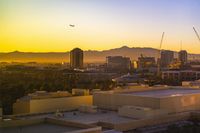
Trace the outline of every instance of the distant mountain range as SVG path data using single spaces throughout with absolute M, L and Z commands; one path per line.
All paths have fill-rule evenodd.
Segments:
M 133 47 L 132 48 L 125 46 L 122 47 L 108 50 L 98 51 L 92 50 L 84 51 L 84 61 L 87 62 L 105 62 L 107 56 L 114 56 L 118 55 L 119 56 L 123 56 L 130 57 L 132 61 L 133 60 L 137 60 L 137 59 L 141 54 L 144 56 L 158 57 L 158 53 L 159 53 L 158 49 L 151 48 L 147 48 Z M 14 51 L 16 52 L 4 53 L 0 53 L 0 62 L 56 62 L 69 62 L 69 52 L 50 52 L 44 53 L 34 52 L 36 53 L 30 52 L 24 52 Z M 200 54 L 188 54 L 188 57 L 190 60 L 195 59 L 200 59 Z M 177 57 L 177 52 L 175 52 L 175 57 Z

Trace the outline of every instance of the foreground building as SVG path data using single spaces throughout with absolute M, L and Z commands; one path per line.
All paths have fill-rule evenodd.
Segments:
M 36 93 L 30 94 L 19 99 L 13 104 L 13 114 L 20 114 L 37 113 L 54 112 L 57 110 L 63 110 L 68 111 L 76 109 L 78 109 L 80 105 L 92 105 L 92 97 L 91 95 L 83 96 L 72 96 L 70 93 L 66 92 L 53 92 L 51 93 L 43 91 L 37 91 Z
M 171 123 L 179 121 L 191 120 L 192 118 L 199 119 L 200 117 L 200 113 L 197 111 L 200 110 L 200 89 L 196 88 L 184 87 L 156 86 L 152 87 L 144 86 L 135 86 L 131 87 L 128 87 L 128 89 L 123 88 L 117 88 L 111 91 L 103 91 L 94 93 L 93 98 L 93 106 L 81 105 L 78 109 L 70 111 L 58 111 L 47 113 L 23 114 L 22 115 L 4 116 L 5 120 L 3 119 L 0 123 L 0 132 L 9 133 L 13 133 L 17 131 L 32 133 L 31 131 L 42 132 L 47 131 L 52 133 L 56 132 L 61 133 L 59 132 L 94 133 L 101 133 L 99 132 L 108 133 L 117 132 L 121 133 L 123 131 L 135 132 L 135 129 L 143 130 L 140 128 L 151 126 L 155 126 L 154 129 L 157 130 L 155 127 L 159 124 Z M 62 106 L 69 103 L 65 102 Z
M 44 132 L 51 133 L 101 133 L 102 130 L 101 127 L 97 126 L 90 125 L 77 122 L 74 122 L 60 119 L 57 117 L 52 116 L 50 117 L 41 117 L 38 115 L 36 116 L 39 118 L 29 118 L 26 116 L 21 116 L 20 118 L 16 118 L 12 120 L 11 119 L 6 121 L 0 121 L 0 133 L 17 133 L 15 132 L 24 133 L 46 133 Z M 23 119 L 20 119 L 21 118 Z
M 159 87 L 151 88 L 145 87 L 143 88 L 135 88 L 134 90 L 130 90 L 124 91 L 125 90 L 117 91 L 102 92 L 96 93 L 94 95 L 94 105 L 99 107 L 100 108 L 111 110 L 116 110 L 120 109 L 122 113 L 122 115 L 125 114 L 125 116 L 129 115 L 134 118 L 139 116 L 140 115 L 136 113 L 139 109 L 141 117 L 146 118 L 146 115 L 159 116 L 158 114 L 165 114 L 182 112 L 192 110 L 200 110 L 200 91 L 199 89 L 195 89 L 179 87 Z
M 83 50 L 79 49 L 80 48 L 76 48 L 70 51 L 70 67 L 74 69 L 82 69 L 83 67 L 83 59 L 84 57 Z

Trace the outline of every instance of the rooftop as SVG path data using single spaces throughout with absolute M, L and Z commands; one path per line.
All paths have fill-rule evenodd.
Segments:
M 126 122 L 130 122 L 131 121 L 135 119 L 133 119 L 119 116 L 117 112 L 111 111 L 104 111 L 96 113 L 81 113 L 77 111 L 76 110 L 76 115 L 72 115 L 72 114 L 73 113 L 69 112 L 64 113 L 64 118 L 62 119 L 73 121 L 82 123 L 91 124 L 99 122 L 106 122 L 114 124 L 122 123 Z
M 35 93 L 31 93 L 26 96 L 22 97 L 19 99 L 17 100 L 24 100 L 39 99 L 54 98 L 56 98 L 68 97 L 72 96 L 69 92 L 65 91 L 50 92 L 42 91 L 36 91 Z
M 78 111 L 64 112 L 63 115 L 64 113 L 63 117 L 60 117 L 60 119 L 70 121 L 86 124 L 93 124 L 99 122 L 106 122 L 114 124 L 122 123 L 127 122 L 133 121 L 136 119 L 130 118 L 122 117 L 118 115 L 118 113 L 114 111 L 102 110 L 98 110 L 98 112 L 96 113 L 82 113 Z M 36 115 L 22 116 L 16 117 L 20 119 L 38 118 L 46 118 L 44 117 L 54 118 L 56 117 L 54 113 L 50 113 L 48 114 L 40 114 Z
M 40 123 L 38 124 L 30 125 L 26 126 L 14 127 L 4 128 L 0 128 L 0 132 L 3 133 L 14 133 L 18 132 L 23 133 L 46 133 L 44 132 L 51 133 L 57 133 L 70 132 L 74 131 L 79 130 L 79 128 L 73 127 L 63 126 L 54 124 L 46 123 Z
M 169 97 L 180 96 L 194 94 L 200 94 L 200 90 L 198 89 L 190 89 L 192 88 L 188 89 L 190 88 L 186 89 L 182 89 L 180 88 L 178 89 L 170 89 L 156 90 L 152 90 L 146 91 L 136 92 L 128 93 L 128 94 L 136 96 L 152 97 L 159 98 Z

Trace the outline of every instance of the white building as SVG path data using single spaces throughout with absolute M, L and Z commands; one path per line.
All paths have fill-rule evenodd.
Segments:
M 150 111 L 154 111 L 159 110 L 162 112 L 165 111 L 169 113 L 174 113 L 192 110 L 200 110 L 200 89 L 196 89 L 187 87 L 146 87 L 142 88 L 129 89 L 112 91 L 99 92 L 94 94 L 93 99 L 94 105 L 100 108 L 104 109 L 113 110 L 117 110 L 122 107 L 125 106 L 131 106 L 136 107 L 149 108 Z M 128 111 L 128 108 L 124 108 L 127 109 Z
M 74 98 L 71 96 L 59 98 L 58 102 L 56 98 L 32 99 L 34 100 L 39 100 L 36 102 L 37 108 L 52 107 L 57 108 L 62 106 L 68 107 L 74 104 L 77 106 L 81 101 L 82 106 L 71 111 L 58 111 L 51 113 L 23 114 L 18 115 L 6 116 L 7 119 L 0 121 L 0 132 L 7 133 L 13 133 L 17 131 L 21 132 L 22 131 L 28 133 L 33 130 L 36 132 L 68 132 L 72 133 L 73 131 L 76 133 L 96 133 L 105 132 L 100 129 L 108 130 L 106 129 L 110 129 L 106 133 L 118 131 L 124 132 L 125 131 L 134 132 L 134 130 L 143 127 L 154 126 L 167 123 L 171 123 L 179 121 L 185 121 L 190 120 L 194 118 L 200 120 L 200 88 L 181 87 L 183 86 L 176 87 L 164 86 L 155 86 L 151 87 L 147 86 L 134 86 L 127 89 L 124 88 L 120 89 L 120 88 L 110 91 L 103 91 L 94 93 L 94 97 L 90 99 L 94 101 L 93 106 L 82 104 L 83 100 L 78 98 L 77 100 L 65 100 L 69 98 Z M 30 107 L 35 105 L 30 102 Z M 3 128 L 6 127 L 7 129 Z
M 92 97 L 91 95 L 83 96 L 71 96 L 71 94 L 67 92 L 51 92 L 49 93 L 44 91 L 40 92 L 42 91 L 31 94 L 30 94 L 19 99 L 13 104 L 13 114 L 17 114 L 36 113 L 54 112 L 57 110 L 63 110 L 68 111 L 76 109 L 78 109 L 80 105 L 92 105 Z

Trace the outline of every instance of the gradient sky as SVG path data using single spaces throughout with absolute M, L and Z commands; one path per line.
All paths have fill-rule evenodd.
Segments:
M 200 53 L 200 44 L 192 28 L 194 25 L 200 33 L 200 0 L 0 0 L 0 52 L 8 52 L 17 50 L 27 52 L 61 52 L 68 51 L 75 47 L 79 47 L 85 50 L 101 50 L 119 47 L 126 45 L 132 47 L 149 47 L 158 48 L 163 30 L 166 34 L 163 44 L 163 49 L 180 50 L 180 43 L 182 39 L 182 48 L 194 53 Z M 70 24 L 76 24 L 74 28 L 68 26 Z

